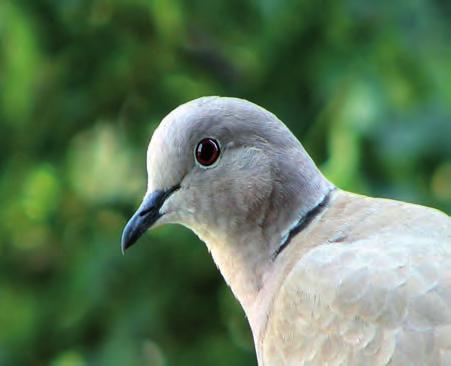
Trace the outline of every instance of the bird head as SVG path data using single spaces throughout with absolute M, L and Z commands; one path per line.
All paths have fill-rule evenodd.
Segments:
M 147 153 L 148 187 L 141 205 L 125 227 L 122 238 L 122 250 L 124 251 L 136 242 L 147 229 L 169 223 L 178 223 L 189 227 L 203 239 L 213 235 L 219 236 L 245 229 L 245 227 L 263 228 L 278 223 L 286 226 L 317 200 L 317 193 L 323 188 L 325 180 L 299 142 L 279 119 L 266 110 L 250 102 L 236 98 L 204 97 L 181 105 L 164 118 L 152 136 Z

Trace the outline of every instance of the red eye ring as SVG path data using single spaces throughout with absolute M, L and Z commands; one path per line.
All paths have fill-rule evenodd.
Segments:
M 205 166 L 205 167 L 210 166 L 216 162 L 220 155 L 220 148 L 219 144 L 215 139 L 211 138 L 203 138 L 197 145 L 195 151 L 195 157 L 197 161 L 200 165 Z

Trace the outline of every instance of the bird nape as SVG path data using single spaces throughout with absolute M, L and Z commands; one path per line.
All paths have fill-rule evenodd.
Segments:
M 451 365 L 451 221 L 448 215 L 434 209 L 397 201 L 367 197 L 340 190 L 324 177 L 297 139 L 275 115 L 250 102 L 236 98 L 204 97 L 181 105 L 165 117 L 152 136 L 147 155 L 148 190 L 141 206 L 125 228 L 122 240 L 122 250 L 128 249 L 148 228 L 170 223 L 180 223 L 192 229 L 206 244 L 222 274 L 245 311 L 252 331 L 259 365 Z

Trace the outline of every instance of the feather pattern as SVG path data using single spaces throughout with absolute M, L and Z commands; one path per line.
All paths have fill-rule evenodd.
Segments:
M 261 344 L 261 364 L 268 365 L 447 365 L 451 359 L 451 233 L 448 216 L 434 210 L 388 200 L 370 199 L 340 191 L 331 206 L 310 231 L 308 239 L 303 235 L 295 239 L 298 248 L 290 248 L 291 256 L 298 250 L 302 254 L 292 265 L 278 292 L 275 296 Z M 322 242 L 307 251 L 303 251 L 303 240 L 316 241 Z M 347 239 L 337 242 L 333 240 L 334 233 L 338 228 Z M 354 213 L 347 216 L 347 225 L 337 225 L 345 213 Z M 371 231 L 371 225 L 378 225 L 379 230 Z M 332 240 L 326 240 L 325 234 L 331 236 Z

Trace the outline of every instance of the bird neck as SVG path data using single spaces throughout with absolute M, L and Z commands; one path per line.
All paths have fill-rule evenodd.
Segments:
M 266 274 L 272 264 L 270 259 L 266 256 L 267 250 L 260 250 L 262 247 L 267 249 L 268 245 L 261 233 L 256 231 L 243 234 L 231 234 L 220 236 L 214 235 L 208 235 L 203 238 L 216 264 L 227 283 L 247 314 L 252 305 L 255 301 L 260 289 L 264 286 L 265 272 Z
M 307 226 L 314 216 L 326 206 L 328 197 L 334 186 L 317 171 L 310 177 L 298 177 L 294 174 L 290 177 L 302 180 L 299 185 L 293 183 L 283 187 L 284 191 L 280 192 L 281 188 L 276 186 L 272 193 L 272 202 L 260 223 L 243 221 L 240 225 L 235 222 L 233 226 L 209 228 L 209 230 L 196 231 L 199 237 L 205 242 L 225 280 L 242 306 L 252 326 L 255 309 L 260 307 L 259 295 L 271 281 L 274 271 L 278 270 L 276 265 L 277 255 L 281 250 L 281 246 L 287 243 L 287 239 Z M 288 176 L 285 181 L 290 183 Z M 305 184 L 308 179 L 311 184 Z

